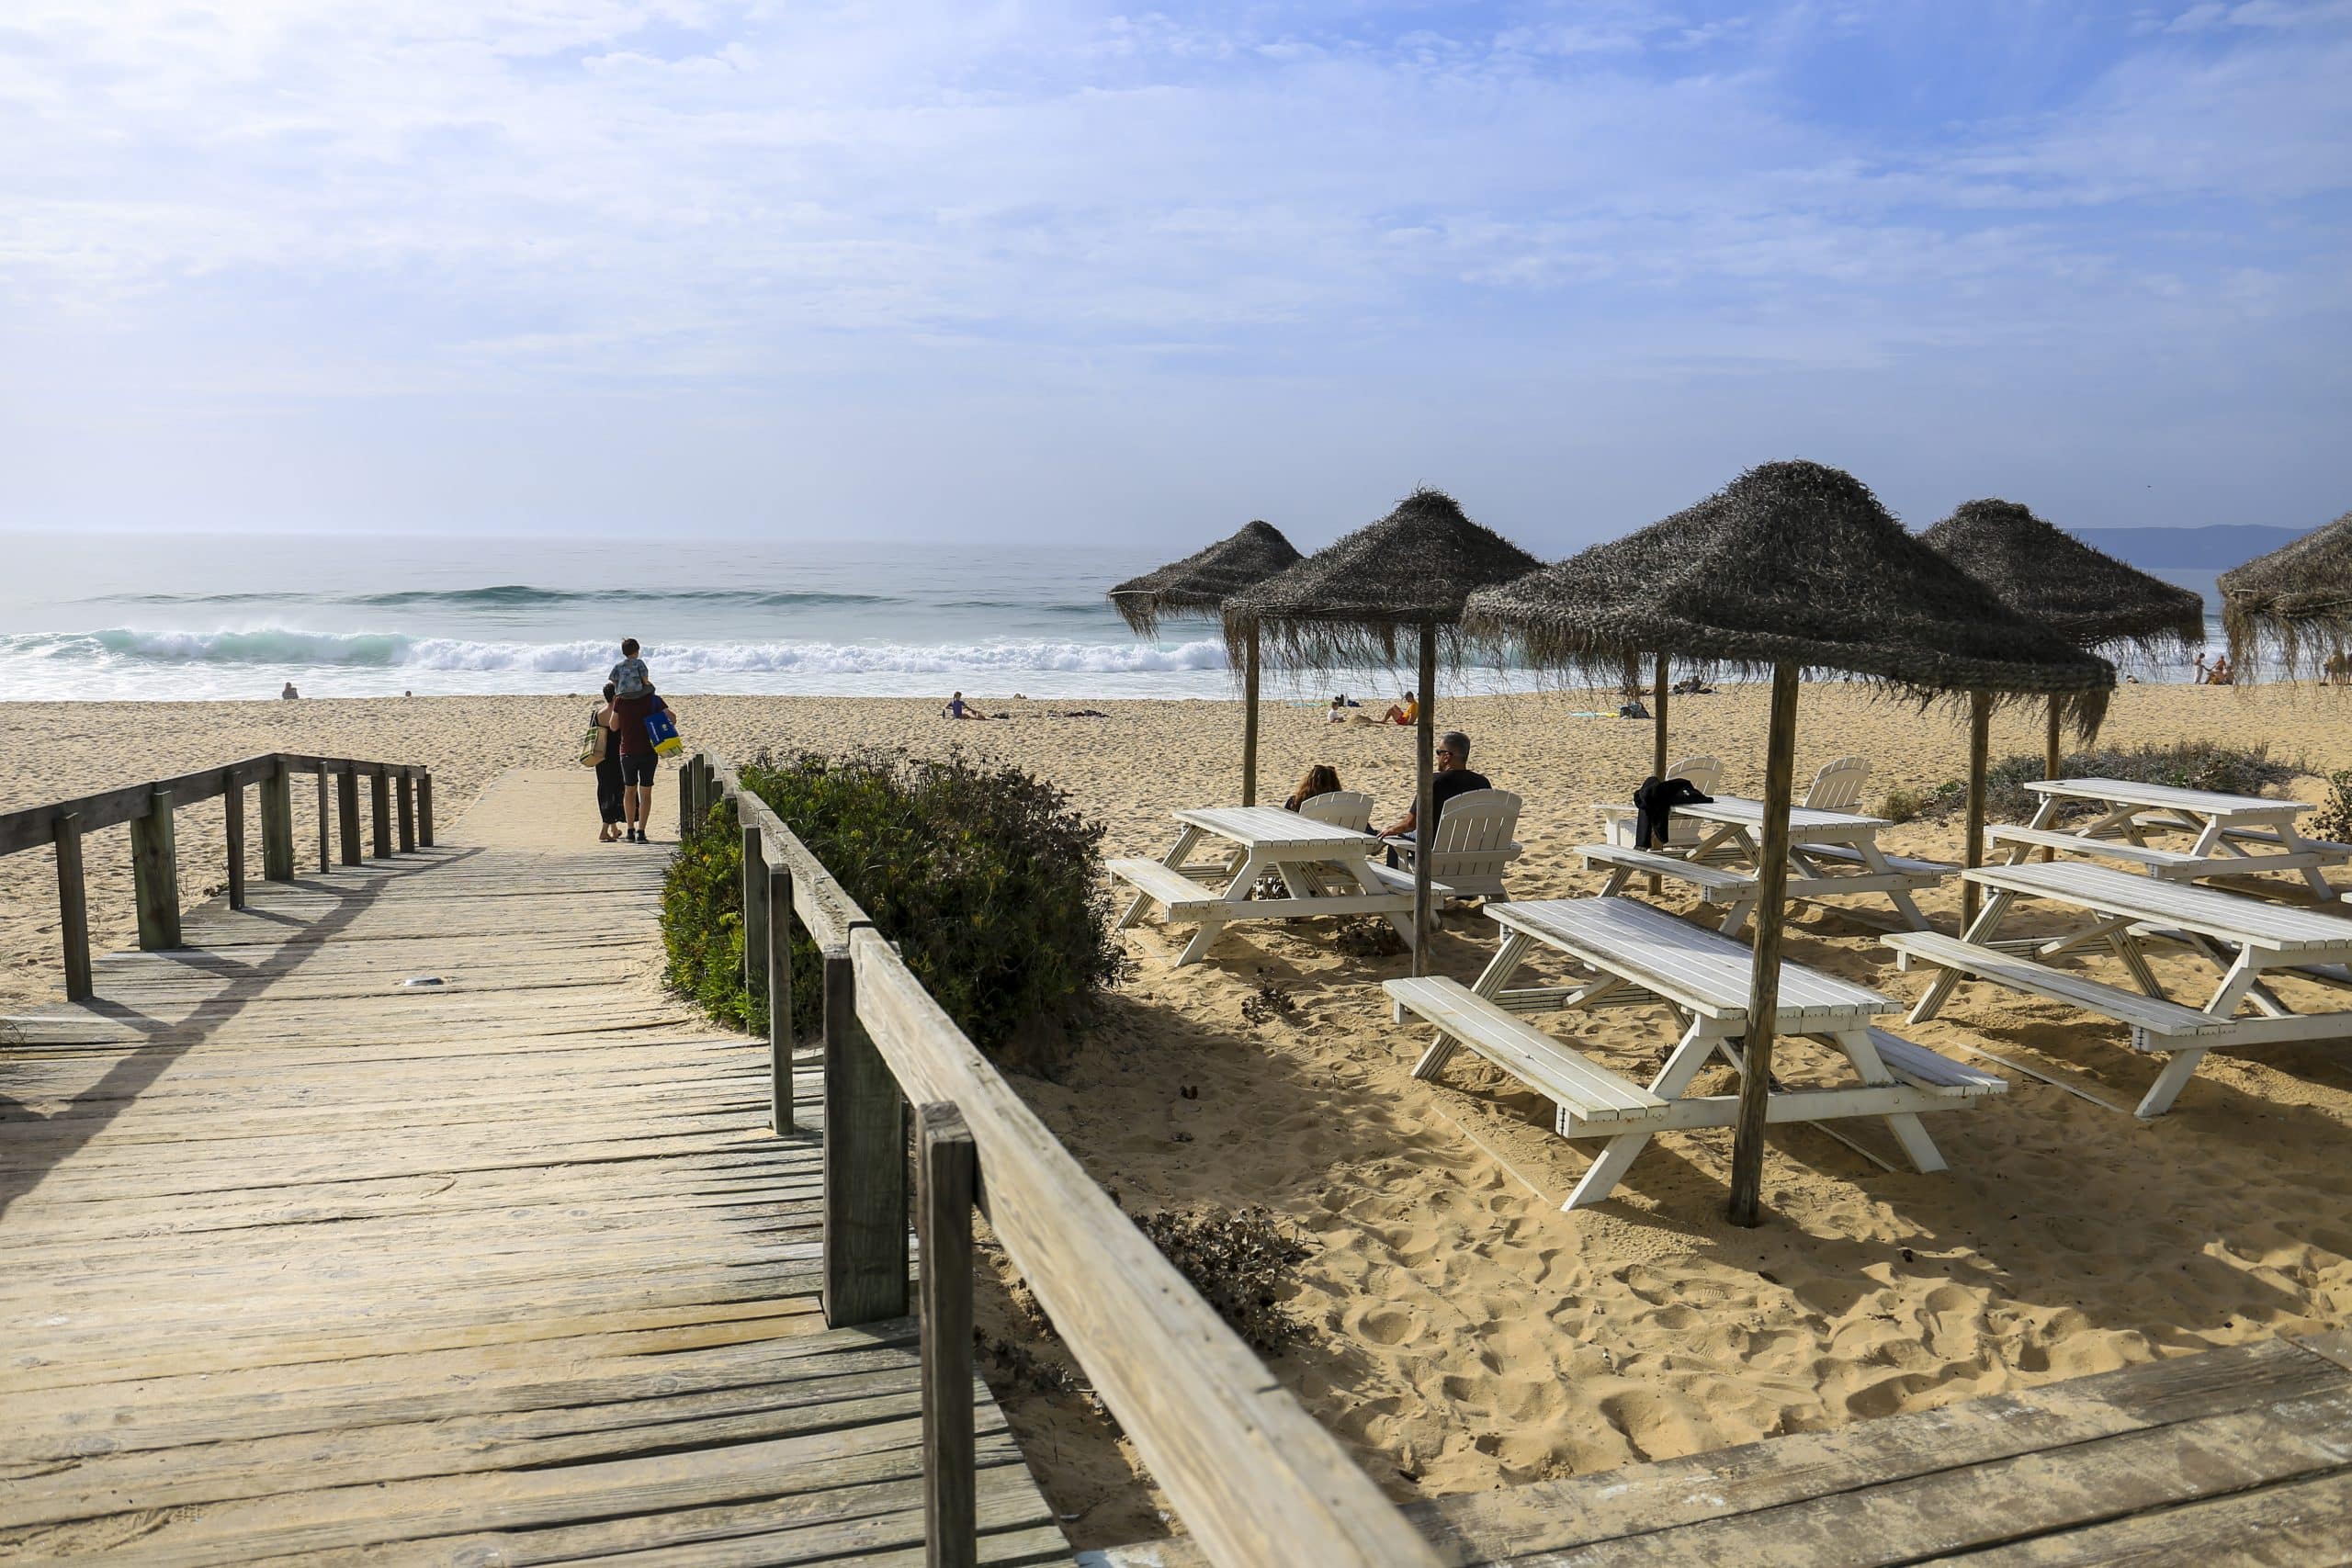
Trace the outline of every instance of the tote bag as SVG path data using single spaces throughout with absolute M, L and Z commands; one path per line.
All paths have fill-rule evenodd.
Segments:
M 593 768 L 600 764 L 605 759 L 611 738 L 611 732 L 592 714 L 589 727 L 582 741 L 578 760 L 582 766 Z
M 656 708 L 646 716 L 644 723 L 656 756 L 673 757 L 682 753 L 683 744 L 669 711 L 664 706 Z

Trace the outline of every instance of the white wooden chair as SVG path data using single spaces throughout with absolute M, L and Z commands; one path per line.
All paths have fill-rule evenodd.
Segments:
M 1431 880 L 1452 889 L 1452 897 L 1509 899 L 1504 879 L 1506 868 L 1524 852 L 1512 839 L 1522 800 L 1515 794 L 1492 788 L 1464 792 L 1446 803 L 1440 813 L 1431 854 Z M 1416 844 L 1398 840 L 1393 844 L 1401 866 L 1393 869 L 1374 862 L 1374 874 L 1388 886 L 1410 889 Z
M 1299 814 L 1317 821 L 1359 832 L 1368 832 L 1371 828 L 1373 799 L 1367 793 L 1336 789 L 1301 802 Z
M 1816 772 L 1803 805 L 1808 808 L 1851 813 L 1857 807 L 1871 771 L 1871 764 L 1866 758 L 1849 755 L 1826 763 Z
M 1607 843 L 1619 848 L 1642 848 L 1634 843 L 1636 811 L 1628 802 L 1597 803 L 1592 807 L 1604 823 Z M 1711 754 L 1686 758 L 1670 764 L 1665 776 L 1684 778 L 1702 793 L 1712 795 L 1717 793 L 1724 764 Z M 1667 840 L 1669 851 L 1687 851 L 1701 841 L 1705 824 L 1688 818 L 1670 821 Z

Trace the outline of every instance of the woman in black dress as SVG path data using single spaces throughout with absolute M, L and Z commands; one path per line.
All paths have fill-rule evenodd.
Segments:
M 602 821 L 599 842 L 618 841 L 623 817 L 623 782 L 617 738 L 611 706 L 616 689 L 610 682 L 603 689 L 604 701 L 592 710 L 592 723 L 608 731 L 603 756 L 594 768 L 599 809 Z

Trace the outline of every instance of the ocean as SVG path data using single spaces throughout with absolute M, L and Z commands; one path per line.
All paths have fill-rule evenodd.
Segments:
M 0 581 L 0 690 L 17 701 L 272 699 L 290 681 L 304 696 L 589 692 L 601 682 L 625 635 L 639 638 L 659 685 L 673 692 L 1001 697 L 1228 697 L 1237 686 L 1212 624 L 1170 623 L 1152 640 L 1135 637 L 1103 598 L 1106 588 L 1183 551 L 1186 540 L 1137 547 L 1034 549 L 945 545 L 796 544 L 665 537 L 652 532 L 642 545 L 606 539 L 80 534 L 9 534 L 10 571 Z M 1408 678 L 1403 671 L 1361 671 L 1339 676 L 1269 679 L 1272 696 L 1321 702 L 1334 690 L 1381 701 Z M 1446 682 L 1457 691 L 1520 690 L 1536 682 L 1526 672 L 1471 668 Z M 2214 606 L 2211 572 L 2160 572 L 2202 592 Z

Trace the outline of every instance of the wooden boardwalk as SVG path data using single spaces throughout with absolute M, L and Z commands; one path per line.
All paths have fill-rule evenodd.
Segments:
M 253 1563 L 274 1560 L 532 1563 L 629 1555 L 642 1564 L 922 1561 L 918 1353 L 911 1323 L 830 1331 L 817 1305 L 820 1087 L 811 1070 L 797 1086 L 798 1134 L 767 1131 L 765 1047 L 712 1031 L 655 988 L 661 846 L 534 845 L 549 810 L 577 821 L 585 775 L 508 775 L 435 848 L 286 885 L 253 881 L 245 912 L 216 900 L 186 917 L 187 950 L 100 959 L 96 1001 L 15 1019 L 0 1073 L 0 1559 L 113 1553 L 144 1563 Z M 1003 1563 L 1068 1561 L 1064 1541 L 986 1392 L 977 1385 L 982 1558 Z

